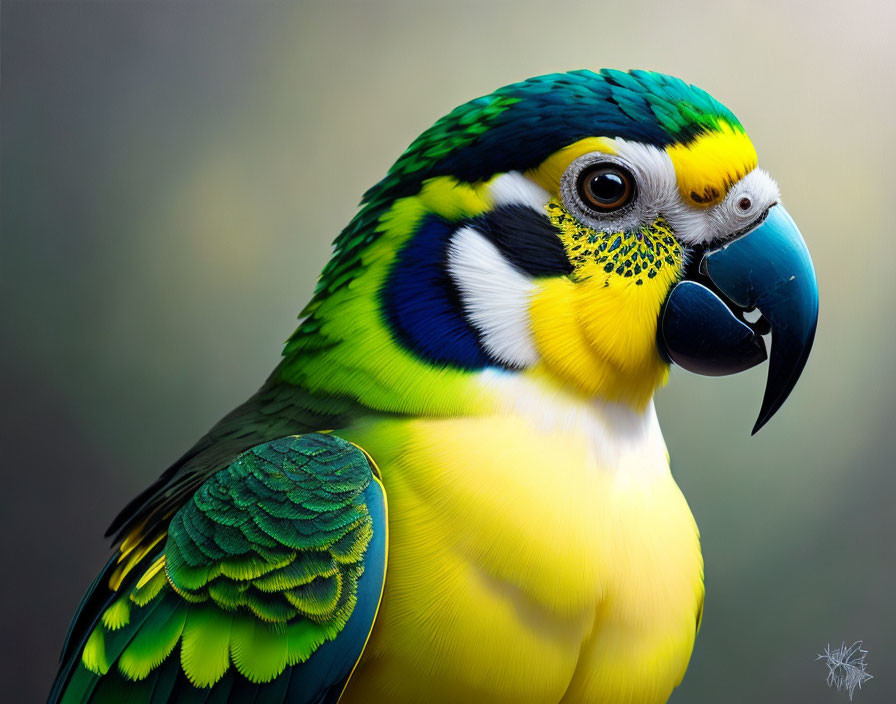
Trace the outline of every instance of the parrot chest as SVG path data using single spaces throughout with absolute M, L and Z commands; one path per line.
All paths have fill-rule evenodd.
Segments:
M 389 502 L 389 558 L 384 595 L 373 634 L 342 702 L 383 701 L 611 702 L 663 702 L 682 676 L 693 645 L 698 608 L 702 601 L 702 566 L 696 528 L 687 506 L 672 478 L 659 430 L 613 439 L 613 423 L 593 427 L 576 419 L 558 425 L 507 413 L 491 417 L 382 421 L 339 434 L 367 449 L 380 467 Z

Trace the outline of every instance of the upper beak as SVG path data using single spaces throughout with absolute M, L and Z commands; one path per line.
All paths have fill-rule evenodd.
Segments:
M 765 219 L 755 230 L 703 255 L 687 277 L 673 288 L 662 307 L 658 329 L 658 343 L 661 353 L 669 360 L 692 372 L 709 375 L 732 374 L 749 368 L 767 359 L 762 335 L 771 332 L 770 363 L 764 398 L 753 432 L 757 432 L 783 404 L 795 385 L 806 363 L 815 335 L 818 312 L 818 293 L 815 272 L 805 243 L 796 225 L 782 205 L 775 205 L 769 210 Z M 762 316 L 754 322 L 748 322 L 743 315 L 757 309 Z

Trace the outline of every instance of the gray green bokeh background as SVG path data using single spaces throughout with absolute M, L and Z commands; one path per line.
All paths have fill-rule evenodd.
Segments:
M 339 229 L 350 219 L 359 198 L 417 134 L 458 103 L 529 75 L 585 67 L 645 67 L 679 75 L 711 92 L 739 114 L 804 233 L 817 264 L 823 305 L 815 350 L 795 394 L 771 424 L 753 439 L 748 434 L 762 395 L 764 368 L 730 379 L 703 379 L 677 371 L 657 401 L 675 472 L 702 529 L 707 585 L 706 616 L 690 669 L 673 702 L 846 702 L 826 688 L 824 667 L 812 659 L 829 641 L 864 639 L 875 678 L 855 698 L 859 703 L 896 700 L 896 608 L 894 375 L 893 116 L 896 112 L 896 26 L 892 4 L 754 2 L 553 3 L 507 2 L 244 3 L 5 2 L 2 7 L 2 250 L 0 254 L 0 380 L 3 479 L 2 678 L 5 701 L 38 701 L 46 695 L 68 617 L 108 552 L 101 534 L 117 510 L 225 412 L 251 393 L 271 369 Z

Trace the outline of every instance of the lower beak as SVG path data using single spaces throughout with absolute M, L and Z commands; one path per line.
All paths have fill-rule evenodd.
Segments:
M 805 243 L 794 221 L 782 206 L 776 205 L 769 210 L 763 223 L 750 233 L 704 254 L 688 276 L 671 290 L 661 310 L 658 328 L 658 345 L 665 358 L 694 373 L 717 376 L 740 372 L 761 363 L 767 356 L 762 334 L 771 333 L 768 376 L 762 406 L 753 430 L 754 435 L 779 409 L 794 387 L 805 365 L 814 339 L 818 313 L 818 293 L 815 272 Z M 749 314 L 757 309 L 761 316 L 751 323 Z

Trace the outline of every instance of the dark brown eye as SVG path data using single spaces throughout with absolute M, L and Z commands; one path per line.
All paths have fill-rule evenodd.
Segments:
M 631 174 L 625 169 L 615 164 L 600 164 L 584 169 L 578 178 L 578 191 L 583 204 L 593 210 L 603 213 L 614 211 L 628 204 L 634 196 L 634 180 Z

